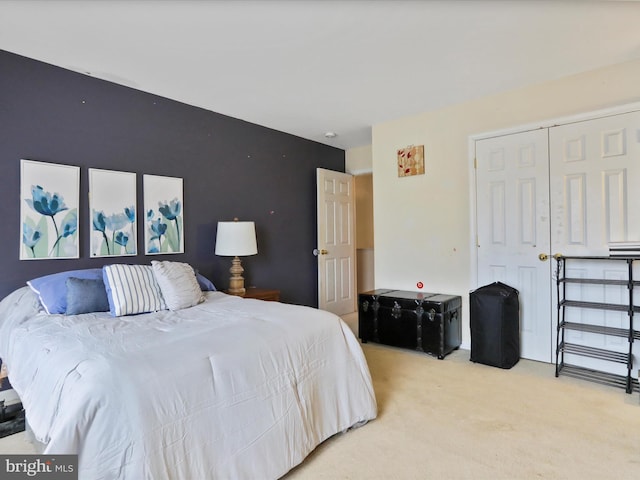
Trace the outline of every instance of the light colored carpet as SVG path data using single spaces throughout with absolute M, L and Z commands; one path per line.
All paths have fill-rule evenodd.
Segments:
M 302 464 L 287 475 L 285 480 L 333 479 L 640 479 L 640 401 L 638 394 L 628 395 L 622 390 L 564 377 L 555 378 L 553 365 L 522 360 L 509 371 L 469 362 L 469 351 L 459 350 L 442 360 L 416 353 L 367 343 L 363 348 L 369 364 L 378 401 L 379 415 L 376 420 L 358 429 L 335 436 L 315 450 Z
M 515 479 L 640 479 L 640 399 L 637 393 L 629 395 L 620 390 L 566 377 L 555 378 L 553 365 L 522 360 L 509 371 L 469 362 L 469 351 L 459 350 L 441 360 L 422 354 L 369 343 L 362 346 L 370 367 L 379 408 L 379 417 L 363 427 L 335 436 L 322 444 L 298 467 L 285 476 L 285 480 L 348 479 L 471 479 L 476 480 Z M 22 433 L 0 439 L 0 453 L 25 453 L 33 451 Z M 356 321 L 351 317 L 345 319 L 354 330 Z

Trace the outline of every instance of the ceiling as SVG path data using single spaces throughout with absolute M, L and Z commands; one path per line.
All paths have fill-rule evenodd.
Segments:
M 91 1 L 67 0 L 0 0 L 0 49 L 8 51 L 344 149 L 370 144 L 372 125 L 496 93 L 634 59 L 640 58 L 640 1 L 501 0 L 491 1 L 276 0 L 233 1 L 213 0 L 116 0 Z M 338 134 L 334 139 L 324 137 L 329 130 Z

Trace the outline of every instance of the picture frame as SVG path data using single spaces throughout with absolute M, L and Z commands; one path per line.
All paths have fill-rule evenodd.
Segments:
M 145 174 L 143 178 L 143 191 L 145 215 L 145 255 L 184 253 L 184 227 L 183 178 L 161 176 Z
M 425 173 L 424 159 L 424 145 L 415 146 L 411 145 L 397 150 L 397 154 L 398 176 L 401 177 L 420 175 Z
M 90 244 L 90 254 L 91 258 L 121 256 L 137 256 L 136 173 L 88 168 L 89 186 L 89 223 L 91 227 Z
M 19 260 L 62 259 L 79 258 L 78 221 L 80 167 L 21 159 L 20 209 L 21 235 Z

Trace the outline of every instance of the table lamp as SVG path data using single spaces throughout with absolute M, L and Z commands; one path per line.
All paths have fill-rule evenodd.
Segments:
M 216 239 L 215 254 L 219 256 L 233 256 L 232 265 L 230 269 L 231 276 L 228 292 L 233 295 L 244 296 L 246 292 L 244 285 L 244 279 L 242 275 L 244 271 L 239 257 L 253 255 L 257 254 L 257 247 L 255 229 L 255 224 L 251 221 L 240 221 L 236 218 L 231 222 L 218 222 Z

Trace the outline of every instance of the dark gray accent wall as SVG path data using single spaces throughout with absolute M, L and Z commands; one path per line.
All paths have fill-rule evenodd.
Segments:
M 231 258 L 214 256 L 216 221 L 238 219 L 255 221 L 259 254 L 243 259 L 246 285 L 281 289 L 281 299 L 286 302 L 317 306 L 317 264 L 311 252 L 316 245 L 316 197 L 315 170 L 319 167 L 344 172 L 344 151 L 284 133 L 130 88 L 115 84 L 0 50 L 0 254 L 0 298 L 23 285 L 28 279 L 63 270 L 98 267 L 110 263 L 149 263 L 154 259 L 188 262 L 214 281 L 219 289 L 227 288 Z M 137 173 L 137 211 L 142 212 L 142 173 L 182 177 L 184 184 L 185 254 L 94 259 L 89 257 L 88 167 Z M 79 223 L 80 259 L 19 261 L 21 233 L 19 209 L 20 158 L 81 167 Z M 138 251 L 143 251 L 143 221 L 138 221 Z

